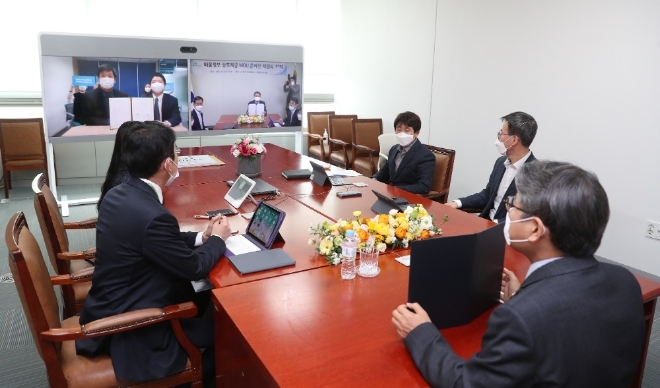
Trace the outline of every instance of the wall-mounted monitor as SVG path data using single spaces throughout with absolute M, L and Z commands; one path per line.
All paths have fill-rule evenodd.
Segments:
M 118 126 L 128 120 L 158 120 L 172 127 L 179 136 L 213 135 L 227 133 L 284 132 L 301 132 L 302 102 L 304 80 L 303 71 L 303 50 L 301 46 L 172 39 L 41 33 L 39 37 L 45 125 L 50 142 L 113 140 Z

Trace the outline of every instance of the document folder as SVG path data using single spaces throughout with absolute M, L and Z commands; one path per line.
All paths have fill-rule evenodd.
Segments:
M 228 257 L 231 262 L 239 272 L 243 275 L 266 270 L 295 265 L 295 260 L 280 248 L 274 249 L 248 253 Z
M 432 322 L 440 329 L 463 325 L 468 323 L 499 303 L 505 247 L 503 232 L 504 223 L 502 223 L 475 234 L 435 238 L 424 240 L 412 241 L 411 248 L 408 302 L 418 302 L 427 312 Z

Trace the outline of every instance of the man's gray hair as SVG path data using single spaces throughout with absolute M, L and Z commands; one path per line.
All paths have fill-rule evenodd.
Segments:
M 608 198 L 596 175 L 569 163 L 537 160 L 524 165 L 516 176 L 515 181 L 521 208 L 540 218 L 551 233 L 551 240 L 554 246 L 569 256 L 578 257 L 591 257 L 599 246 L 609 218 Z

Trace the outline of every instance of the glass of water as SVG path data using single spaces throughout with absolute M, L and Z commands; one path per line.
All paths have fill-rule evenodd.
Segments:
M 380 272 L 378 265 L 379 251 L 375 249 L 363 248 L 359 250 L 360 256 L 360 262 L 358 272 L 359 275 L 363 277 L 373 277 L 377 276 Z

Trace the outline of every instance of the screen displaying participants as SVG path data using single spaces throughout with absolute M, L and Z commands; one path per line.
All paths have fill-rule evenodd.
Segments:
M 303 115 L 302 98 L 302 86 L 303 82 L 302 63 L 209 60 L 190 60 L 190 86 L 192 103 L 191 130 L 212 129 L 218 130 L 256 128 L 300 127 Z M 202 110 L 196 106 L 203 106 L 203 117 L 197 113 Z M 203 119 L 203 125 L 197 125 L 196 122 Z
M 131 120 L 143 121 L 148 120 L 158 120 L 178 131 L 187 131 L 189 127 L 188 61 L 183 59 L 148 59 L 81 57 L 42 56 L 44 117 L 49 137 L 89 136 L 98 135 L 114 135 L 121 124 Z

